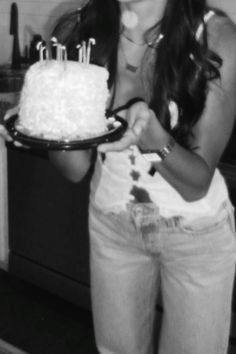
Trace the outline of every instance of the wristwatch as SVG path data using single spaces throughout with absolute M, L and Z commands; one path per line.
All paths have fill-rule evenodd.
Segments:
M 157 150 L 146 150 L 146 151 L 142 153 L 142 156 L 148 161 L 152 163 L 162 162 L 162 161 L 166 159 L 166 157 L 170 154 L 173 149 L 175 145 L 175 140 L 171 137 L 168 143 L 168 144 Z

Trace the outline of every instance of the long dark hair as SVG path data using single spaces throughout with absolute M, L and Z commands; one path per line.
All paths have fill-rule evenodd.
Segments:
M 164 38 L 157 47 L 154 66 L 152 70 L 152 80 L 150 88 L 151 92 L 149 103 L 150 108 L 153 109 L 161 123 L 176 139 L 182 146 L 189 146 L 188 139 L 194 126 L 204 111 L 209 81 L 220 78 L 219 68 L 222 63 L 220 57 L 209 49 L 206 28 L 203 19 L 207 11 L 206 0 L 168 0 L 162 20 L 148 32 L 156 34 L 163 33 Z M 74 60 L 77 54 L 75 47 L 78 43 L 91 37 L 96 37 L 96 44 L 91 61 L 99 65 L 107 65 L 110 74 L 109 83 L 110 88 L 115 85 L 117 70 L 117 55 L 120 31 L 120 8 L 117 0 L 90 0 L 85 7 L 63 17 L 56 26 L 54 33 L 67 47 L 70 59 Z M 179 108 L 179 118 L 178 123 L 172 130 L 168 107 L 170 100 L 175 101 Z M 204 25 L 202 38 L 198 41 L 195 36 L 198 27 L 201 23 Z

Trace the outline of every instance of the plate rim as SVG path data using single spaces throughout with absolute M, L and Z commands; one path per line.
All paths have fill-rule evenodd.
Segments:
M 20 114 L 14 114 L 7 119 L 4 123 L 5 127 L 13 140 L 18 141 L 28 146 L 33 147 L 37 147 L 41 149 L 54 150 L 59 150 L 86 149 L 90 147 L 95 147 L 104 142 L 108 142 L 117 140 L 116 138 L 121 136 L 126 130 L 128 125 L 127 121 L 123 118 L 117 115 L 112 117 L 108 117 L 107 119 L 112 118 L 121 123 L 119 126 L 111 131 L 105 132 L 97 136 L 92 138 L 71 140 L 71 141 L 66 140 L 62 140 L 44 139 L 40 137 L 32 136 L 23 133 L 14 126 Z

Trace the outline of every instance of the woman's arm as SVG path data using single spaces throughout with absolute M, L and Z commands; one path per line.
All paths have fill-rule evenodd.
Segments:
M 210 83 L 205 109 L 202 116 L 194 128 L 193 133 L 192 146 L 197 147 L 193 152 L 188 151 L 177 144 L 173 152 L 165 162 L 156 166 L 158 170 L 180 193 L 187 201 L 194 201 L 204 196 L 207 192 L 212 179 L 213 174 L 226 147 L 232 132 L 236 115 L 236 30 L 234 25 L 229 20 L 222 18 L 212 22 L 212 25 L 209 30 L 210 34 L 209 42 L 213 51 L 217 52 L 224 62 L 220 71 L 221 79 Z
M 88 171 L 91 164 L 91 160 L 92 152 L 91 150 L 84 150 L 82 151 L 49 151 L 49 158 L 53 165 L 59 170 L 62 175 L 68 179 L 73 182 L 79 182 L 85 176 Z M 15 146 L 23 148 L 28 148 L 17 141 L 12 139 L 4 126 L 0 124 L 0 138 L 2 137 L 5 141 L 12 142 Z M 19 107 L 17 106 L 7 111 L 3 119 L 6 120 L 13 115 L 18 113 Z
M 49 151 L 49 159 L 52 163 L 59 171 L 62 175 L 72 182 L 77 182 L 81 181 L 88 171 L 91 165 L 92 151 L 90 150 L 82 150 L 80 151 Z
M 162 162 L 152 163 L 155 168 L 182 196 L 186 201 L 194 201 L 203 197 L 207 190 L 212 176 L 212 172 L 204 159 L 199 155 L 182 147 L 176 142 L 170 154 Z M 151 111 L 145 103 L 137 103 L 131 107 L 127 114 L 129 118 L 129 128 L 121 140 L 114 143 L 103 144 L 98 147 L 99 152 L 116 151 L 120 151 L 132 145 L 137 144 L 144 152 L 148 150 L 159 150 L 168 144 L 171 137 L 162 127 L 158 121 L 153 111 Z
M 196 150 L 192 151 L 186 149 L 176 143 L 173 149 L 164 161 L 155 164 L 156 169 L 181 195 L 186 200 L 190 202 L 195 201 L 203 197 L 207 192 L 215 169 L 229 140 L 233 128 L 236 112 L 236 30 L 234 25 L 228 20 L 221 20 L 225 23 L 219 23 L 217 19 L 211 30 L 217 41 L 210 40 L 212 50 L 218 53 L 223 60 L 223 65 L 220 71 L 222 79 L 210 84 L 205 110 L 202 116 L 196 125 L 193 132 L 194 134 L 191 144 L 198 147 Z M 130 128 L 122 140 L 113 144 L 100 146 L 100 151 L 117 150 L 121 150 L 137 142 L 140 147 L 148 149 L 159 149 L 168 144 L 170 136 L 162 127 L 151 110 L 143 103 L 138 103 L 132 107 L 128 113 L 130 124 Z
M 230 138 L 235 120 L 236 112 L 236 30 L 234 26 L 230 21 L 222 19 L 222 23 L 212 23 L 211 31 L 210 46 L 212 41 L 213 50 L 219 54 L 223 61 L 222 67 L 220 71 L 221 75 L 221 80 L 210 84 L 205 109 L 201 118 L 194 128 L 193 135 L 192 146 L 197 146 L 193 153 L 186 150 L 177 145 L 173 152 L 165 162 L 156 166 L 158 170 L 180 193 L 184 198 L 190 201 L 196 200 L 204 196 L 207 192 L 214 172 Z

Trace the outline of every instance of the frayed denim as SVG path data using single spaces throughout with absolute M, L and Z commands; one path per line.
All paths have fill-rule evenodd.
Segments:
M 106 214 L 90 205 L 90 255 L 92 302 L 96 342 L 100 354 L 154 354 L 153 339 L 156 335 L 154 330 L 155 310 L 158 293 L 161 292 L 163 312 L 158 354 L 226 354 L 230 328 L 232 293 L 235 270 L 236 248 L 233 208 L 228 201 L 223 204 L 215 217 L 207 217 L 196 220 L 190 223 L 179 217 L 164 219 L 159 214 L 158 208 L 153 203 L 129 204 L 126 212 Z

